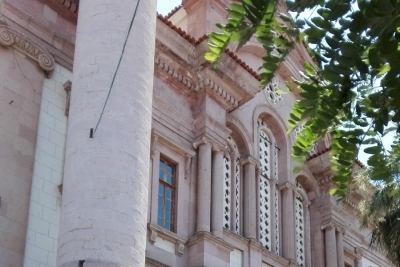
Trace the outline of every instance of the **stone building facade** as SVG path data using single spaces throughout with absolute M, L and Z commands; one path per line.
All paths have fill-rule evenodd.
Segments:
M 297 91 L 285 92 L 285 82 L 298 76 L 304 61 L 312 62 L 304 47 L 297 46 L 268 86 L 260 89 L 257 71 L 264 50 L 253 40 L 238 52 L 228 49 L 215 70 L 202 58 L 207 49 L 207 34 L 215 29 L 215 23 L 226 20 L 225 9 L 230 0 L 186 0 L 167 17 L 156 16 L 155 0 L 0 0 L 0 267 L 163 266 L 286 267 L 290 266 L 321 267 L 382 267 L 391 266 L 383 254 L 368 248 L 369 231 L 359 229 L 357 204 L 363 196 L 355 190 L 340 204 L 328 193 L 332 183 L 328 156 L 330 143 L 329 136 L 315 145 L 306 165 L 299 174 L 292 173 L 296 165 L 291 158 L 291 149 L 296 133 L 286 134 L 291 107 L 298 97 Z M 280 11 L 285 11 L 284 5 L 279 5 Z

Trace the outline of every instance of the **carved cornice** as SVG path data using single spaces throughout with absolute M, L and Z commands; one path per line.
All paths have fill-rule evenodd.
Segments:
M 214 95 L 225 104 L 224 107 L 229 110 L 231 110 L 237 107 L 239 103 L 237 99 L 236 99 L 231 95 L 223 88 L 209 78 L 207 77 L 206 77 L 199 81 L 199 85 L 197 86 L 201 89 L 204 88 L 209 89 L 209 92 Z
M 46 49 L 41 47 L 32 40 L 16 30 L 6 25 L 0 25 L 0 44 L 4 46 L 9 46 L 36 61 L 43 70 L 44 70 L 48 77 L 50 77 L 55 67 L 55 61 L 53 57 Z
M 343 201 L 343 203 L 349 207 L 353 210 L 358 214 L 360 211 L 360 210 L 357 203 L 356 203 L 349 198 L 347 196 Z
M 168 75 L 176 80 L 183 85 L 183 86 L 192 91 L 195 90 L 195 84 L 192 79 L 179 73 L 178 71 L 165 62 L 163 62 L 160 58 L 156 57 L 154 63 L 156 67 Z

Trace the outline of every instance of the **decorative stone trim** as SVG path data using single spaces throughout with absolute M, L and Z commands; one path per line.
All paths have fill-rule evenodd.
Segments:
M 201 241 L 201 240 L 205 240 L 213 243 L 227 250 L 232 251 L 236 248 L 234 247 L 229 243 L 220 238 L 218 238 L 212 235 L 211 233 L 207 232 L 197 232 L 195 235 L 190 238 L 186 245 L 189 247 L 194 244 Z
M 325 176 L 327 177 L 323 177 L 318 181 L 318 185 L 320 186 L 324 186 L 323 185 L 331 183 L 332 179 L 332 177 L 330 176 Z
M 44 48 L 35 43 L 35 42 L 16 30 L 6 25 L 0 25 L 0 44 L 4 46 L 10 46 L 23 54 L 36 61 L 39 65 L 45 72 L 48 78 L 50 77 L 55 67 L 55 61 L 52 55 Z
M 359 212 L 360 211 L 357 204 L 353 201 L 351 200 L 347 197 L 343 200 L 344 204 L 345 204 L 357 212 Z
M 184 86 L 190 90 L 194 90 L 195 89 L 195 85 L 189 77 L 184 76 L 164 62 L 159 58 L 155 58 L 155 59 L 154 63 L 156 67 L 164 72 L 181 83 Z
M 154 267 L 171 267 L 167 265 L 166 265 L 155 260 L 151 259 L 147 257 L 146 258 L 145 260 L 146 264 L 145 266 Z
M 239 103 L 238 102 L 235 98 L 228 93 L 220 86 L 210 79 L 206 77 L 199 82 L 199 88 L 206 88 L 208 89 L 215 95 L 225 103 L 228 109 L 233 109 L 237 107 Z
M 179 154 L 184 157 L 193 157 L 196 153 L 196 152 L 183 146 L 178 144 L 162 133 L 155 129 L 152 129 L 152 138 L 151 151 L 153 152 L 156 147 L 157 143 L 160 142 L 162 143 Z
M 65 116 L 67 116 L 68 118 L 70 105 L 70 100 L 71 92 L 72 82 L 68 80 L 69 81 L 66 81 L 63 85 L 67 95 L 66 96 L 66 101 L 65 112 Z
M 187 244 L 187 239 L 186 239 L 182 237 L 177 234 L 167 230 L 157 225 L 150 223 L 148 223 L 148 229 L 150 232 L 149 239 L 150 243 L 154 244 L 156 240 L 157 236 L 159 236 L 167 240 L 176 244 L 175 252 L 178 256 L 182 256 L 184 252 L 185 246 L 186 242 Z
M 78 11 L 78 5 L 71 0 L 57 0 L 58 3 L 62 5 L 66 8 L 72 13 L 76 14 Z

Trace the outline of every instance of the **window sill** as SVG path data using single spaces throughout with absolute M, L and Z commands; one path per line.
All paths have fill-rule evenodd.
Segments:
M 188 240 L 183 238 L 177 234 L 172 232 L 152 223 L 148 223 L 148 230 L 150 231 L 149 240 L 151 244 L 155 243 L 157 239 L 157 237 L 160 237 L 175 244 L 175 254 L 179 256 L 182 256 L 184 252 L 185 246 L 185 245 L 187 241 Z

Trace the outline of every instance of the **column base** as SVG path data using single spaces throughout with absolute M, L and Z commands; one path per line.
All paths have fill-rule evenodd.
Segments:
M 187 244 L 188 248 L 188 266 L 197 267 L 212 267 L 216 266 L 225 267 L 230 267 L 230 252 L 234 250 L 234 247 L 233 247 L 220 238 L 213 237 L 210 232 L 198 232 L 189 240 Z

